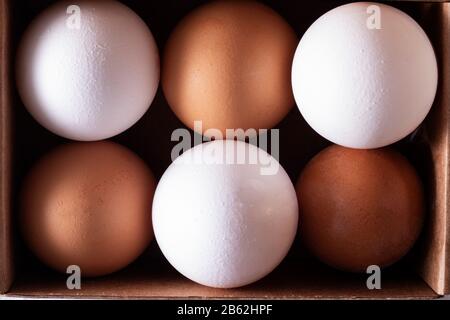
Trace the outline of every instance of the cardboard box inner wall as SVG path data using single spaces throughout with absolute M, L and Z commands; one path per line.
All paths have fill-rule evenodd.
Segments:
M 350 274 L 337 271 L 323 265 L 308 254 L 297 239 L 285 261 L 267 277 L 253 285 L 231 290 L 212 289 L 195 284 L 176 272 L 163 257 L 154 240 L 147 251 L 135 262 L 120 272 L 100 278 L 82 280 L 82 290 L 71 291 L 66 288 L 66 277 L 48 269 L 35 259 L 22 242 L 17 224 L 18 193 L 24 177 L 36 160 L 53 148 L 68 141 L 52 134 L 35 122 L 27 112 L 17 94 L 14 81 L 14 55 L 22 33 L 33 17 L 54 1 L 16 1 L 0 0 L 0 241 L 0 293 L 15 296 L 35 296 L 39 297 L 58 296 L 159 298 L 198 297 L 231 298 L 431 298 L 449 292 L 450 237 L 449 210 L 449 167 L 450 75 L 450 3 L 394 2 L 389 3 L 411 15 L 425 29 L 433 44 L 439 62 L 439 86 L 436 99 L 430 114 L 414 135 L 396 144 L 395 148 L 407 156 L 417 169 L 426 187 L 427 207 L 426 224 L 419 240 L 411 252 L 397 264 L 382 272 L 382 290 L 368 290 L 366 286 L 367 275 Z M 170 140 L 173 129 L 184 127 L 171 111 L 160 89 L 148 113 L 131 129 L 111 139 L 128 147 L 144 159 L 158 178 L 170 164 L 170 152 L 175 143 Z M 329 144 L 309 127 L 295 106 L 288 116 L 276 127 L 280 129 L 280 161 L 294 182 L 309 159 Z M 143 18 L 153 32 L 161 52 L 171 31 L 184 15 L 205 1 L 169 1 L 123 1 Z M 346 1 L 263 1 L 283 16 L 291 25 L 300 37 L 319 16 Z

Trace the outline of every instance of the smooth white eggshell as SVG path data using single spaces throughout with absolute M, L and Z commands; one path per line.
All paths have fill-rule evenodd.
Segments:
M 27 29 L 21 42 L 17 57 L 17 84 L 20 95 L 27 109 L 40 124 L 56 134 L 70 139 L 88 141 L 105 139 L 125 131 L 138 121 L 148 109 L 156 93 L 159 80 L 159 58 L 157 46 L 149 29 L 136 13 L 124 5 L 116 1 L 72 1 L 57 3 L 40 14 Z M 79 30 L 73 20 L 75 12 L 67 9 L 75 5 L 80 8 Z
M 295 237 L 298 221 L 298 206 L 295 190 L 287 174 L 281 166 L 270 175 L 261 175 L 261 168 L 271 161 L 277 163 L 275 159 L 259 148 L 242 142 L 220 140 L 197 146 L 189 150 L 175 160 L 162 177 L 157 187 L 152 210 L 155 236 L 163 253 L 168 260 L 178 271 L 191 280 L 210 287 L 227 288 L 243 286 L 258 280 L 270 273 L 285 257 Z M 224 164 L 219 162 L 230 152 L 227 148 L 244 150 L 253 156 L 258 155 L 259 164 L 251 164 L 250 157 L 241 164 Z
M 377 3 L 359 2 L 340 6 L 328 12 L 315 21 L 302 37 L 294 57 L 292 73 L 292 81 L 295 99 L 304 118 L 320 135 L 333 142 L 347 147 L 358 148 L 377 148 L 396 142 L 414 131 L 424 119 L 431 108 L 436 92 L 438 75 L 436 58 L 431 43 L 423 30 L 413 19 L 403 12 L 390 6 Z M 381 29 L 373 28 L 374 14 L 378 7 L 380 14 Z

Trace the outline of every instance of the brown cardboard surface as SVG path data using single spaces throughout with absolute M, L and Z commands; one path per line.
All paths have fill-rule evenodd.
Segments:
M 57 275 L 50 271 L 37 268 L 30 269 L 30 273 L 20 275 L 8 294 L 14 296 L 39 297 L 106 298 L 117 298 L 117 297 L 142 299 L 147 298 L 192 298 L 196 299 L 207 298 L 244 299 L 244 298 L 259 299 L 379 299 L 385 298 L 396 299 L 426 299 L 437 297 L 436 293 L 429 287 L 414 273 L 406 272 L 401 268 L 393 270 L 382 276 L 382 290 L 368 290 L 366 286 L 366 275 L 360 275 L 348 274 L 333 270 L 318 263 L 308 257 L 306 261 L 286 261 L 271 274 L 262 280 L 252 285 L 235 289 L 217 289 L 205 287 L 192 282 L 179 274 L 166 261 L 155 261 L 155 257 L 148 256 L 142 259 L 131 266 L 116 274 L 102 278 L 82 281 L 82 291 L 67 290 L 65 277 Z
M 52 297 L 197 298 L 345 298 L 432 298 L 449 291 L 450 239 L 449 131 L 450 111 L 450 3 L 398 3 L 392 4 L 408 12 L 423 25 L 430 36 L 439 59 L 440 74 L 438 94 L 432 111 L 416 137 L 399 143 L 396 147 L 410 158 L 424 180 L 429 204 L 426 227 L 418 244 L 407 258 L 392 270 L 383 271 L 382 290 L 367 290 L 365 283 L 366 275 L 347 274 L 332 270 L 303 255 L 302 250 L 296 244 L 284 263 L 266 278 L 253 285 L 238 289 L 228 290 L 211 289 L 196 284 L 179 275 L 165 261 L 155 244 L 149 253 L 121 272 L 101 278 L 83 280 L 81 291 L 69 291 L 65 285 L 65 277 L 49 270 L 36 261 L 22 244 L 12 220 L 17 199 L 17 192 L 24 175 L 38 158 L 56 145 L 68 142 L 51 134 L 36 123 L 25 110 L 15 91 L 10 70 L 12 65 L 11 55 L 23 30 L 33 16 L 53 1 L 47 0 L 26 0 L 20 1 L 0 0 L 0 221 L 0 292 L 15 296 Z M 172 131 L 183 126 L 171 112 L 160 90 L 148 113 L 131 130 L 111 139 L 128 147 L 142 157 L 152 169 L 156 177 L 160 177 L 170 163 L 170 151 L 174 144 L 170 140 Z M 329 144 L 307 125 L 295 107 L 290 114 L 278 125 L 281 135 L 281 163 L 294 182 L 302 168 L 312 156 Z M 161 51 L 171 30 L 185 13 L 204 0 L 153 2 L 128 0 L 123 2 L 136 11 L 150 25 Z M 274 1 L 266 0 L 270 5 L 284 16 L 300 36 L 319 15 L 347 1 L 332 0 L 304 2 Z M 422 279 L 412 271 L 413 261 L 418 265 Z M 12 240 L 13 233 L 15 254 L 18 258 L 13 269 Z M 11 288 L 14 269 L 16 275 Z M 10 165 L 14 157 L 14 167 Z M 12 32 L 7 31 L 10 24 Z
M 443 52 L 442 71 L 443 75 L 442 79 L 444 94 L 442 98 L 442 102 L 446 111 L 447 117 L 447 142 L 446 140 L 447 151 L 445 167 L 446 169 L 446 181 L 443 182 L 446 187 L 445 199 L 446 203 L 446 209 L 445 234 L 444 239 L 445 243 L 444 248 L 444 256 L 443 287 L 442 293 L 446 294 L 450 294 L 450 39 L 450 2 L 442 4 L 442 22 L 442 34 L 443 44 L 442 48 Z
M 10 143 L 11 139 L 10 124 L 11 124 L 10 107 L 10 95 L 9 54 L 9 10 L 7 1 L 0 0 L 0 98 L 0 293 L 6 292 L 12 283 L 13 277 L 13 269 L 12 248 L 10 215 L 11 211 L 10 181 L 11 173 L 11 167 L 10 163 L 11 153 L 11 147 Z
M 434 4 L 424 4 L 424 15 L 427 23 L 431 26 L 430 31 L 433 35 L 434 45 L 440 69 L 438 91 L 434 105 L 424 125 L 425 139 L 428 146 L 432 165 L 427 171 L 429 177 L 427 186 L 430 190 L 431 200 L 430 215 L 425 232 L 426 244 L 423 249 L 423 259 L 420 264 L 420 273 L 424 280 L 440 294 L 449 293 L 449 256 L 450 198 L 450 175 L 449 171 L 450 143 L 450 49 L 450 3 L 442 3 L 438 9 Z

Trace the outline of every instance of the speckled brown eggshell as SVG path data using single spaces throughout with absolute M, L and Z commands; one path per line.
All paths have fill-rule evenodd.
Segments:
M 402 155 L 391 149 L 359 150 L 345 148 L 335 145 L 324 150 L 311 160 L 304 170 L 296 186 L 302 223 L 300 227 L 302 238 L 307 248 L 318 258 L 327 264 L 341 270 L 364 273 L 369 265 L 388 266 L 402 258 L 412 247 L 420 232 L 424 216 L 424 196 L 421 182 L 413 167 Z
M 143 161 L 128 149 L 112 142 L 96 142 L 94 143 L 74 143 L 60 147 L 43 157 L 32 169 L 24 183 L 21 195 L 21 212 L 20 221 L 23 237 L 33 253 L 48 266 L 65 273 L 68 265 L 79 265 L 82 276 L 99 276 L 114 272 L 128 265 L 142 253 L 152 239 L 151 208 L 155 185 L 154 177 Z

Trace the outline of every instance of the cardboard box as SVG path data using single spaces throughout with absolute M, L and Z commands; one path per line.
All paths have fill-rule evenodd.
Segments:
M 450 3 L 438 2 L 396 2 L 391 4 L 405 11 L 423 26 L 433 43 L 439 61 L 439 86 L 435 102 L 431 112 L 415 136 L 396 144 L 396 148 L 405 154 L 416 167 L 426 185 L 427 207 L 427 219 L 422 235 L 414 249 L 400 263 L 382 272 L 382 290 L 368 290 L 366 286 L 367 275 L 346 274 L 326 267 L 308 255 L 297 240 L 285 261 L 270 275 L 257 283 L 243 288 L 227 290 L 213 289 L 197 285 L 177 273 L 165 260 L 154 242 L 146 253 L 134 263 L 122 271 L 106 277 L 83 280 L 82 290 L 72 291 L 66 288 L 66 277 L 49 270 L 36 260 L 23 244 L 17 228 L 17 195 L 24 175 L 39 157 L 57 145 L 68 142 L 50 133 L 36 123 L 25 110 L 16 92 L 13 73 L 15 51 L 22 32 L 33 17 L 53 1 L 20 1 L 0 0 L 0 293 L 10 296 L 45 297 L 197 298 L 285 298 L 289 299 L 344 298 L 433 298 L 450 292 L 450 171 Z M 170 140 L 170 134 L 175 129 L 183 126 L 171 112 L 160 90 L 150 110 L 138 124 L 113 140 L 123 144 L 139 154 L 159 178 L 170 163 L 170 150 L 174 144 Z M 281 162 L 294 182 L 307 161 L 328 143 L 309 128 L 295 107 L 285 120 L 279 125 L 281 136 Z M 123 1 L 139 14 L 149 25 L 161 51 L 170 32 L 179 20 L 190 10 L 205 1 Z M 286 18 L 300 37 L 312 22 L 322 14 L 347 1 L 280 1 L 264 1 Z

